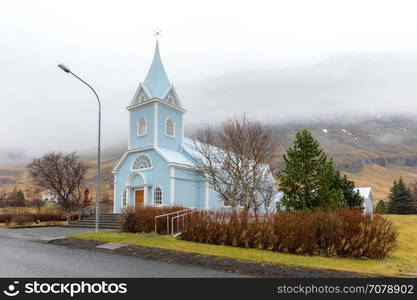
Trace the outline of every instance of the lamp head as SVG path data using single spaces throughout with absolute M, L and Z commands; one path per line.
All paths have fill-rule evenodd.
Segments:
M 63 64 L 60 64 L 57 66 L 65 72 L 68 73 L 70 73 L 70 69 L 68 68 Z

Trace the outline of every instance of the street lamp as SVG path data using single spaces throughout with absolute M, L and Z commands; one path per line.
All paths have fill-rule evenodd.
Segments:
M 76 74 L 72 73 L 70 69 L 64 65 L 60 64 L 57 66 L 65 72 L 71 74 L 86 85 L 92 90 L 96 97 L 98 102 L 98 140 L 97 163 L 97 175 L 96 182 L 97 180 L 96 197 L 96 206 L 95 208 L 96 212 L 95 227 L 95 231 L 98 232 L 99 228 L 99 212 L 100 190 L 100 154 L 101 132 L 101 103 L 99 98 L 95 90 L 86 82 L 78 76 Z

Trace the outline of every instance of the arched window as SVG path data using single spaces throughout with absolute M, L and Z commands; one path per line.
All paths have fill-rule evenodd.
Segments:
M 158 186 L 154 188 L 153 193 L 153 203 L 158 205 L 162 204 L 162 189 Z
M 166 119 L 165 130 L 165 135 L 166 135 L 170 137 L 175 137 L 175 123 L 173 119 L 169 118 Z
M 147 121 L 146 117 L 142 116 L 138 118 L 137 125 L 137 136 L 143 136 L 147 134 Z
M 148 155 L 144 154 L 140 154 L 136 159 L 134 162 L 133 167 L 134 170 L 141 169 L 147 169 L 152 168 L 152 163 Z
M 128 190 L 124 189 L 122 195 L 122 205 L 123 207 L 127 206 L 127 191 Z
M 145 101 L 145 95 L 141 95 L 140 97 L 140 101 L 141 103 Z
M 168 103 L 170 104 L 174 104 L 174 100 L 172 96 L 169 96 L 168 99 Z

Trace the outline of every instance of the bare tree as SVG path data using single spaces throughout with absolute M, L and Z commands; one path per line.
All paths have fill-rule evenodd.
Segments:
M 26 194 L 28 197 L 28 202 L 29 206 L 37 208 L 36 209 L 37 213 L 41 213 L 41 209 L 44 205 L 45 207 L 45 203 L 42 199 L 41 193 L 42 191 L 43 190 L 36 186 L 30 186 L 28 190 L 27 189 Z
M 52 191 L 58 195 L 58 200 L 62 207 L 68 210 L 74 205 L 78 205 L 81 198 L 85 181 L 85 177 L 88 167 L 84 162 L 80 160 L 79 156 L 75 153 L 64 154 L 60 152 L 50 152 L 41 157 L 33 159 L 28 165 L 28 170 L 32 184 L 44 190 Z
M 275 194 L 275 182 L 270 170 L 269 166 L 276 154 L 277 144 L 270 129 L 263 126 L 257 121 L 249 119 L 245 117 L 226 120 L 219 129 L 208 127 L 197 132 L 193 140 L 194 158 L 197 162 L 196 172 L 220 195 L 224 203 L 233 207 L 242 206 L 246 209 L 252 209 L 256 212 L 262 206 L 268 207 Z

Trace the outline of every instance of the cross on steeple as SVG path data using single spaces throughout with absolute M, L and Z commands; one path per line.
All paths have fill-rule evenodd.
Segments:
M 157 40 L 161 35 L 162 37 L 162 31 L 158 28 L 154 29 L 156 30 L 152 30 L 154 31 L 154 35 L 156 38 Z

